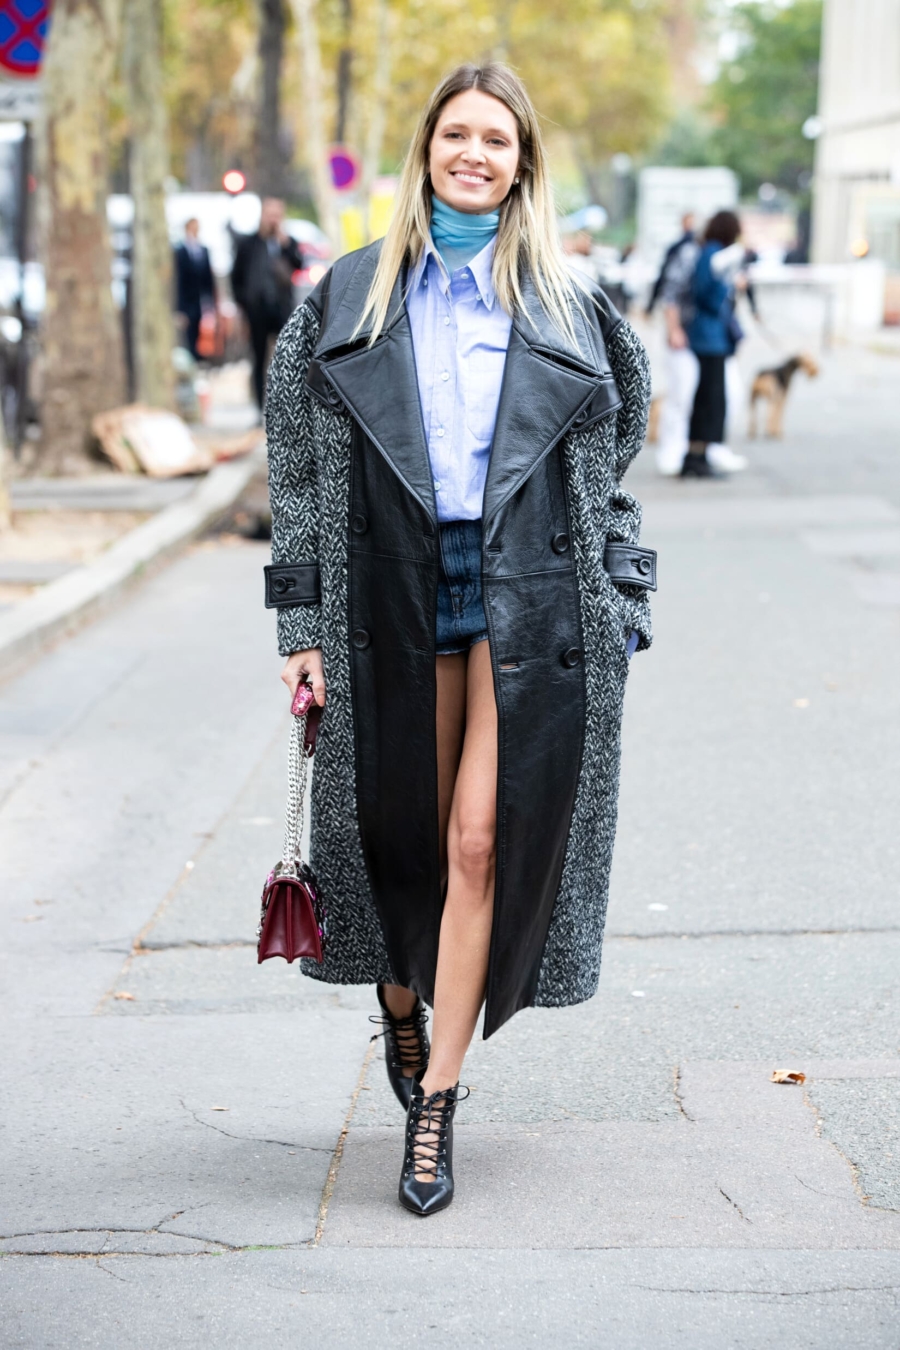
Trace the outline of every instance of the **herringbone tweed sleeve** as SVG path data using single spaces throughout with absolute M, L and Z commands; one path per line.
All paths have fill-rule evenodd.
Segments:
M 620 323 L 609 339 L 607 349 L 614 376 L 624 402 L 616 416 L 615 477 L 619 486 L 613 491 L 610 501 L 609 540 L 636 544 L 640 541 L 641 505 L 632 495 L 621 488 L 621 479 L 643 446 L 646 433 L 650 399 L 650 368 L 646 350 L 628 321 Z M 633 629 L 639 634 L 638 651 L 651 646 L 652 634 L 648 593 L 644 589 L 620 584 L 615 588 L 627 603 Z
M 317 457 L 312 415 L 312 397 L 305 385 L 306 373 L 315 348 L 320 321 L 311 306 L 305 304 L 296 310 L 280 334 L 270 365 L 265 414 L 269 472 L 269 491 L 272 514 L 272 559 L 274 563 L 318 562 L 319 502 Z M 277 610 L 278 647 L 281 655 L 322 646 L 321 603 L 315 603 Z

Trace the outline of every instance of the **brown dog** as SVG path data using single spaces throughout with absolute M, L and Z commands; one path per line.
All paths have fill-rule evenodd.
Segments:
M 756 438 L 756 404 L 758 400 L 768 401 L 769 405 L 765 426 L 765 436 L 782 439 L 784 407 L 791 381 L 798 370 L 802 369 L 810 379 L 819 375 L 819 367 L 811 356 L 802 353 L 788 359 L 781 366 L 760 371 L 751 385 L 748 433 L 749 438 Z

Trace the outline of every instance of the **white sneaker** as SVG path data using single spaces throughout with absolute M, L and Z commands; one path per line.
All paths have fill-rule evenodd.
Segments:
M 684 458 L 684 451 L 676 450 L 673 454 L 672 450 L 659 448 L 656 452 L 655 457 L 657 472 L 662 476 L 679 476 Z
M 745 456 L 738 454 L 725 444 L 708 444 L 706 453 L 707 459 L 714 469 L 727 473 L 739 472 L 748 468 L 749 462 Z

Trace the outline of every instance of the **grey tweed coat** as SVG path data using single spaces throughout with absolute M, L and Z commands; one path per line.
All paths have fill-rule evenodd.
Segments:
M 273 520 L 273 563 L 266 580 L 271 603 L 277 604 L 280 653 L 321 646 L 328 692 L 313 765 L 311 858 L 328 914 L 328 942 L 323 965 L 304 961 L 305 974 L 336 983 L 392 982 L 410 986 L 431 1002 L 443 895 L 437 836 L 434 641 L 439 536 L 409 325 L 399 281 L 387 326 L 375 344 L 354 332 L 379 253 L 377 244 L 341 259 L 281 332 L 270 371 L 266 413 Z M 617 807 L 622 707 L 632 630 L 642 650 L 651 642 L 646 560 L 638 546 L 640 506 L 621 486 L 621 478 L 643 443 L 649 397 L 648 359 L 637 336 L 600 291 L 572 314 L 578 340 L 574 347 L 550 324 L 527 277 L 523 312 L 514 316 L 483 507 L 483 584 L 499 719 L 497 874 L 484 1036 L 524 1006 L 573 1004 L 591 997 L 597 988 Z

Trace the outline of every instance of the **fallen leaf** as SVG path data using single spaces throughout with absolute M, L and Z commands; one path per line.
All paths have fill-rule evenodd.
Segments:
M 30 923 L 42 920 L 44 916 L 42 915 L 29 915 L 22 918 L 20 922 L 26 923 Z
M 135 1001 L 135 995 L 126 991 L 115 991 L 114 996 L 115 1000 L 131 1001 Z
M 792 1071 L 780 1070 L 776 1069 L 771 1074 L 770 1081 L 779 1084 L 802 1084 L 806 1081 L 806 1077 L 805 1073 Z
M 226 1106 L 213 1106 L 208 1109 L 213 1111 L 222 1112 L 226 1112 L 231 1109 Z
M 793 706 L 797 708 L 806 708 L 810 706 L 810 700 L 807 698 L 798 698 L 793 700 Z

